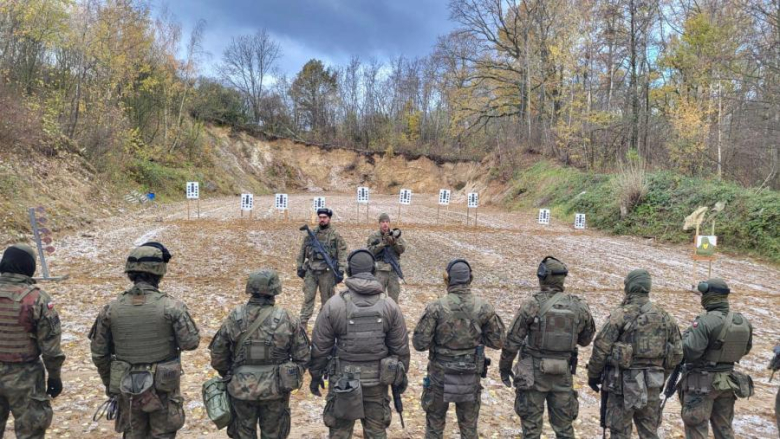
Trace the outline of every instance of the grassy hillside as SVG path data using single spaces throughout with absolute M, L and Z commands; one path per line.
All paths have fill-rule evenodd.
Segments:
M 694 231 L 682 231 L 683 219 L 700 206 L 712 207 L 718 201 L 726 201 L 726 209 L 716 218 L 716 233 L 719 237 L 719 244 L 724 250 L 746 252 L 780 263 L 780 192 L 765 190 L 759 193 L 728 182 L 685 177 L 666 171 L 646 173 L 646 194 L 622 216 L 620 206 L 621 193 L 617 183 L 618 175 L 586 173 L 572 168 L 563 168 L 547 162 L 540 162 L 515 174 L 505 202 L 512 208 L 549 207 L 554 217 L 572 220 L 575 212 L 587 213 L 589 226 L 617 234 L 651 236 L 666 242 L 692 242 Z

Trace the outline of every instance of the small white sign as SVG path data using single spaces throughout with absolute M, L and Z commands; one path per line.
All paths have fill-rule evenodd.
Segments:
M 411 203 L 412 195 L 412 191 L 408 189 L 401 189 L 399 199 L 399 203 L 405 205 L 410 205 Z
M 318 209 L 325 208 L 325 198 L 323 197 L 315 197 L 313 200 L 313 210 L 316 212 Z
M 358 187 L 357 190 L 357 202 L 362 204 L 366 204 L 369 203 L 369 188 L 367 187 Z
M 467 198 L 468 202 L 468 208 L 478 208 L 479 202 L 479 200 L 478 193 L 469 193 Z
M 549 225 L 550 223 L 550 217 L 551 219 L 550 210 L 548 209 L 541 209 L 539 210 L 538 219 L 538 223 L 542 225 Z
M 575 220 L 574 225 L 575 229 L 585 229 L 586 227 L 586 218 L 585 214 L 582 214 L 579 213 L 575 214 Z
M 245 211 L 249 211 L 253 210 L 253 206 L 254 202 L 253 198 L 253 194 L 247 193 L 245 193 L 241 195 L 241 210 Z
M 187 182 L 186 187 L 186 195 L 187 199 L 199 199 L 199 183 L 197 182 Z
M 287 210 L 288 208 L 288 195 L 286 194 L 276 194 L 275 197 L 275 208 L 279 210 Z
M 441 189 L 439 193 L 439 199 L 438 203 L 445 206 L 449 205 L 451 196 L 451 194 L 450 190 L 446 189 Z

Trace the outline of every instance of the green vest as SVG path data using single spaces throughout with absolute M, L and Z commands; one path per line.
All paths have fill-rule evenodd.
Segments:
M 718 337 L 709 345 L 702 358 L 710 363 L 731 363 L 738 362 L 745 354 L 750 337 L 750 328 L 746 319 L 739 313 L 734 313 L 730 312 L 724 316 L 722 325 L 713 331 Z
M 445 312 L 445 317 L 437 325 L 436 331 L 435 346 L 431 353 L 431 358 L 440 361 L 455 361 L 456 357 L 469 356 L 474 358 L 476 348 L 481 345 L 482 337 L 482 330 L 477 313 L 484 303 L 481 298 L 471 295 L 461 295 L 450 293 L 445 297 L 439 300 Z M 463 301 L 466 297 L 471 298 L 473 302 Z
M 385 304 L 385 295 L 381 294 L 380 299 L 373 305 L 366 307 L 358 307 L 352 300 L 352 292 L 347 291 L 341 294 L 347 309 L 347 333 L 338 338 L 338 352 L 339 368 L 341 373 L 359 371 L 360 381 L 364 386 L 371 386 L 379 383 L 380 361 L 389 356 L 389 350 L 385 342 L 385 318 L 383 311 Z
M 528 339 L 529 353 L 544 357 L 548 355 L 555 357 L 567 356 L 577 347 L 578 329 L 579 322 L 576 311 L 562 304 L 569 294 L 562 292 L 558 292 L 548 299 L 541 303 L 540 312 L 534 319 L 528 333 Z
M 110 307 L 110 326 L 114 344 L 114 352 L 117 359 L 133 364 L 148 364 L 161 362 L 176 357 L 179 353 L 171 323 L 166 319 L 165 312 L 166 295 L 158 291 L 149 291 L 144 294 L 131 294 L 127 291 Z
M 33 306 L 39 294 L 35 285 L 3 283 L 0 287 L 0 362 L 27 362 L 37 359 L 40 353 L 33 331 L 35 326 L 33 321 L 25 322 L 22 315 L 24 306 Z

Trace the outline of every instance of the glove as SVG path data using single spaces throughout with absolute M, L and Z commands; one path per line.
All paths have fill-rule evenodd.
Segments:
M 297 276 L 302 279 L 305 277 L 306 271 L 303 267 L 298 267 L 297 270 Z
M 599 384 L 600 386 L 601 380 L 598 376 L 593 378 L 589 378 L 588 381 L 588 385 L 594 392 L 599 393 L 600 391 Z
M 310 385 L 310 389 L 311 393 L 317 396 L 322 396 L 320 390 L 320 388 L 324 389 L 325 387 L 324 380 L 323 382 L 322 376 L 312 376 L 312 379 Z
M 395 244 L 395 239 L 392 235 L 388 235 L 385 239 L 385 244 L 391 246 Z
M 510 370 L 501 370 L 500 373 L 501 379 L 504 385 L 507 387 L 511 388 L 513 383 L 514 375 L 512 371 Z
M 55 378 L 49 377 L 47 383 L 47 387 L 46 392 L 50 397 L 55 398 L 60 395 L 63 389 L 63 385 L 60 378 Z

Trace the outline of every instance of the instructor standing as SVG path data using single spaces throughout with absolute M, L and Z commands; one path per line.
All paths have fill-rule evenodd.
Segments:
M 401 289 L 399 279 L 402 275 L 400 264 L 400 255 L 406 250 L 406 245 L 400 229 L 391 229 L 390 218 L 387 213 L 383 213 L 378 217 L 380 229 L 374 232 L 368 237 L 367 246 L 369 250 L 374 256 L 376 260 L 376 278 L 382 284 L 383 290 L 386 293 L 398 304 Z M 397 266 L 397 271 L 393 266 L 394 262 Z

